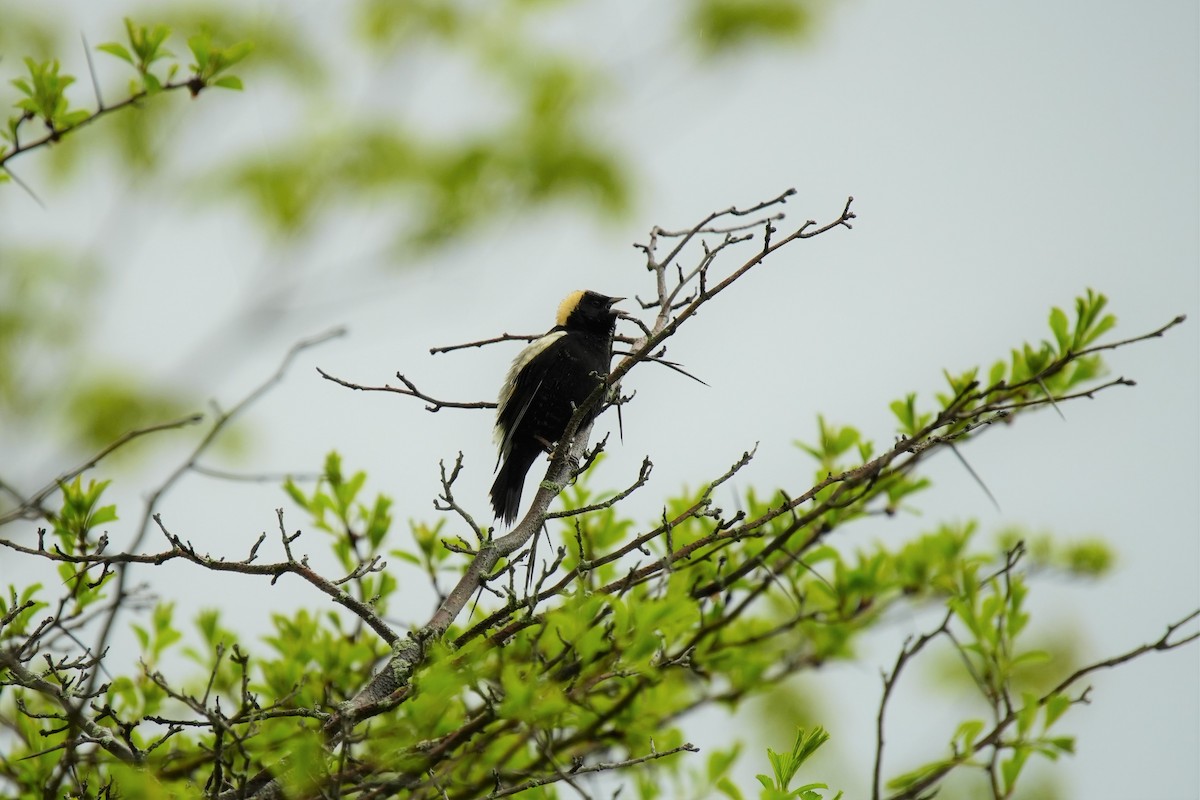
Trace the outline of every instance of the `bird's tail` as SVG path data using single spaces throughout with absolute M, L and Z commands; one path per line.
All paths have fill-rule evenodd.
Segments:
M 516 520 L 526 475 L 536 456 L 536 453 L 526 459 L 519 453 L 513 452 L 504 461 L 499 470 L 490 492 L 491 501 L 496 517 L 506 525 L 510 525 Z

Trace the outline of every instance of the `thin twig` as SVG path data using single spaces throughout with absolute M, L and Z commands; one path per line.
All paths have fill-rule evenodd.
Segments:
M 350 389 L 361 391 L 389 392 L 418 398 L 426 402 L 426 409 L 432 412 L 436 412 L 443 408 L 478 409 L 497 408 L 497 403 L 488 401 L 464 402 L 439 400 L 420 391 L 413 382 L 400 373 L 396 373 L 396 377 L 403 383 L 405 388 L 394 387 L 390 385 L 376 386 L 361 385 L 334 376 L 317 367 L 317 372 L 325 379 Z
M 938 627 L 922 635 L 915 640 L 909 637 L 901 648 L 891 672 L 883 674 L 883 690 L 876 718 L 876 744 L 873 768 L 872 791 L 872 800 L 880 800 L 882 787 L 882 760 L 885 740 L 884 731 L 884 721 L 887 704 L 897 683 L 903 668 L 932 641 L 946 632 L 953 615 L 953 611 L 947 611 Z
M 498 336 L 470 342 L 445 346 L 436 346 L 429 349 L 430 355 L 453 352 L 459 350 L 473 348 L 479 348 L 487 345 L 511 341 L 531 342 L 545 334 L 515 334 L 503 333 Z

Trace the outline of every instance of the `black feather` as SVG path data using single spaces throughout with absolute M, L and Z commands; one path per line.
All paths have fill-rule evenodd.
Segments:
M 500 466 L 490 494 L 495 515 L 507 525 L 515 521 L 527 472 L 539 455 L 550 450 L 562 435 L 575 411 L 607 377 L 612 353 L 612 342 L 616 316 L 611 306 L 619 300 L 592 292 L 575 292 L 562 303 L 556 327 L 524 349 L 514 361 L 501 393 L 496 425 Z M 597 402 L 580 426 L 585 427 L 600 410 Z

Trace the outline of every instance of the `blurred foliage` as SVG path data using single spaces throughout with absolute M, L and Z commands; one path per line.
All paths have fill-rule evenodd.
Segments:
M 99 277 L 94 258 L 71 259 L 51 248 L 33 250 L 9 247 L 0 242 L 0 361 L 0 414 L 9 435 L 22 434 L 50 438 L 63 436 L 89 450 L 99 450 L 133 428 L 175 417 L 184 411 L 187 399 L 171 389 L 152 385 L 143 377 L 121 371 L 111 365 L 98 366 L 85 337 Z M 16 420 L 26 420 L 21 427 L 14 426 Z
M 0 382 L 0 413 L 6 418 L 25 418 L 49 431 L 66 432 L 72 443 L 96 450 L 135 428 L 178 414 L 183 403 L 169 390 L 152 388 L 117 365 L 98 367 L 96 353 L 83 350 L 93 343 L 86 323 L 96 307 L 98 262 L 92 255 L 72 259 L 49 246 L 17 246 L 0 245 L 0 278 L 6 291 L 0 301 L 0 365 L 6 368 Z M 68 95 L 77 78 L 63 70 L 58 59 L 23 58 L 24 74 L 9 81 L 18 94 L 0 137 L 0 175 L 12 176 L 10 162 L 31 152 L 54 146 L 102 116 L 150 101 L 155 95 L 184 89 L 194 97 L 210 86 L 240 90 L 240 79 L 229 72 L 252 48 L 247 42 L 220 48 L 205 32 L 190 37 L 186 46 L 193 60 L 185 72 L 165 45 L 171 31 L 165 26 L 140 26 L 127 19 L 125 23 L 126 43 L 108 41 L 95 49 L 125 62 L 136 71 L 125 98 L 92 111 L 79 107 Z
M 826 3 L 821 0 L 691 0 L 689 24 L 703 51 L 710 55 L 737 52 L 745 48 L 753 47 L 765 40 L 792 41 L 812 32 Z
M 145 385 L 134 375 L 107 370 L 102 374 L 84 377 L 73 382 L 75 390 L 69 397 L 66 409 L 67 419 L 76 438 L 91 448 L 98 449 L 134 429 L 179 417 L 189 410 L 186 397 L 155 386 Z
M 39 9 L 36 4 L 24 3 L 17 0 L 0 0 L 0 17 L 3 21 L 0 30 L 0 67 L 7 72 L 14 68 L 10 60 L 13 54 L 32 57 L 39 60 L 48 59 L 61 52 L 64 36 L 74 36 L 73 32 L 68 32 L 59 20 L 54 19 L 43 9 Z
M 1024 542 L 1032 563 L 1038 567 L 1057 570 L 1083 577 L 1103 577 L 1114 567 L 1115 555 L 1104 541 L 1098 538 L 1068 540 L 1049 532 L 1034 532 L 1019 526 L 1012 526 L 1001 531 L 997 538 L 999 546 L 1004 549 L 1010 548 L 1020 541 Z
M 61 363 L 53 363 L 45 370 L 45 353 L 59 351 L 76 340 L 83 320 L 77 310 L 85 306 L 89 289 L 96 277 L 94 264 L 72 262 L 50 249 L 27 249 L 11 247 L 0 241 L 0 339 L 0 415 L 26 415 L 38 409 L 57 380 Z

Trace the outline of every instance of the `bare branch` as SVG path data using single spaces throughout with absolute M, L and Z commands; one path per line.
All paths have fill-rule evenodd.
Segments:
M 460 450 L 456 457 L 455 464 L 448 475 L 444 461 L 439 460 L 440 481 L 442 488 L 442 494 L 433 502 L 436 509 L 442 511 L 453 511 L 469 526 L 474 533 L 477 541 L 482 545 L 486 542 L 488 536 L 479 524 L 475 522 L 474 517 L 455 501 L 452 490 L 453 485 L 461 473 L 463 462 L 463 454 Z
M 612 497 L 598 503 L 578 508 L 554 512 L 550 512 L 545 515 L 545 520 L 575 516 L 611 507 L 630 495 L 648 481 L 653 465 L 648 456 L 643 459 L 638 476 L 632 484 Z
M 281 536 L 287 559 L 282 562 L 253 564 L 254 554 L 242 561 L 231 561 L 200 554 L 192 544 L 169 532 L 158 513 L 153 515 L 153 521 L 173 548 L 155 557 L 158 564 L 175 558 L 181 558 L 215 572 L 232 572 L 250 575 L 270 576 L 273 583 L 286 574 L 297 575 L 363 620 L 389 645 L 393 645 L 401 638 L 374 611 L 370 606 L 341 589 L 339 585 L 369 572 L 380 571 L 384 566 L 375 561 L 361 565 L 342 579 L 333 581 L 324 578 L 308 566 L 306 557 L 297 561 L 289 546 L 300 534 L 289 535 L 283 526 L 283 509 L 277 509 Z
M 439 346 L 431 347 L 429 351 L 431 355 L 446 353 L 469 348 L 479 348 L 487 345 L 511 341 L 532 342 L 544 334 L 515 334 L 503 333 L 498 336 L 470 342 L 445 346 Z
M 404 388 L 394 387 L 389 385 L 379 386 L 371 386 L 356 384 L 334 376 L 327 373 L 318 366 L 317 371 L 323 378 L 348 388 L 360 391 L 369 391 L 388 392 L 415 397 L 427 403 L 426 409 L 431 412 L 436 412 L 444 408 L 479 409 L 497 408 L 497 403 L 488 401 L 464 402 L 439 400 L 420 391 L 413 382 L 400 373 L 396 373 L 396 377 L 404 384 Z

